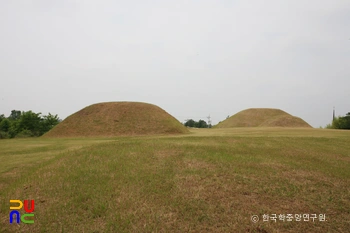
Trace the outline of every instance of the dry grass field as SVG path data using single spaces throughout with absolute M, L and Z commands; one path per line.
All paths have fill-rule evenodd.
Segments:
M 180 232 L 350 232 L 350 131 L 327 130 L 303 128 L 260 128 L 203 129 L 192 129 L 190 134 L 171 136 L 149 136 L 102 138 L 47 138 L 0 140 L 0 232 Z M 9 199 L 35 200 L 34 224 L 9 224 Z M 306 214 L 317 214 L 317 219 L 307 221 Z M 293 221 L 282 220 L 283 215 L 293 214 Z M 254 224 L 251 219 L 256 214 L 260 220 Z M 326 214 L 326 221 L 320 221 L 319 214 Z M 300 214 L 305 216 L 299 222 L 295 216 Z M 272 216 L 281 215 L 274 223 Z

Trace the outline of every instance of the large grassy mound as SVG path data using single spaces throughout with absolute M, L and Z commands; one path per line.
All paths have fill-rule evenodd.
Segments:
M 46 137 L 84 137 L 107 136 L 121 136 L 144 135 L 169 134 L 174 134 L 187 133 L 188 131 L 181 123 L 165 111 L 157 106 L 151 104 L 135 102 L 105 102 L 91 105 L 71 115 L 50 131 L 43 136 Z
M 291 115 L 279 109 L 261 108 L 250 108 L 252 109 L 247 109 L 240 112 L 232 116 L 224 121 L 220 123 L 215 127 L 219 128 L 244 127 L 307 127 L 311 127 L 309 124 L 300 118 Z

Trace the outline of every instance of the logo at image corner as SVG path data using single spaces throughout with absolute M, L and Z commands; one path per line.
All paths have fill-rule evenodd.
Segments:
M 24 223 L 29 224 L 33 224 L 35 220 L 27 219 L 27 217 L 34 217 L 34 213 L 32 213 L 34 210 L 34 200 L 24 200 L 24 205 L 22 201 L 18 200 L 10 200 L 10 209 L 9 220 L 10 224 L 12 224 L 15 218 L 17 224 L 18 222 L 18 225 L 21 221 Z M 23 206 L 24 210 L 26 213 L 21 215 L 19 211 Z M 11 203 L 15 203 L 18 205 L 16 206 L 11 206 Z M 30 209 L 29 206 L 29 201 L 30 203 Z

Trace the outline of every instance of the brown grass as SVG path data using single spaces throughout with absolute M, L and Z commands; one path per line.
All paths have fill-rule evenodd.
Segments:
M 102 136 L 106 137 L 117 136 L 146 135 L 177 134 L 187 133 L 188 131 L 181 123 L 165 111 L 157 106 L 149 104 L 136 102 L 105 102 L 91 105 L 71 115 L 53 129 L 44 135 L 44 137 L 97 137 Z
M 311 128 L 310 125 L 300 118 L 291 115 L 279 109 L 261 108 L 250 108 L 252 109 L 247 109 L 240 112 L 232 116 L 224 121 L 220 123 L 215 127 L 219 128 L 245 127 L 306 127 Z

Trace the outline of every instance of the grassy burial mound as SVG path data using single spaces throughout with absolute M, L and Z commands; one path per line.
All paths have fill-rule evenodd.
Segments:
M 136 102 L 105 102 L 91 105 L 71 115 L 55 127 L 43 136 L 46 137 L 78 137 L 113 136 L 151 135 L 168 134 L 176 134 L 187 133 L 188 131 L 181 123 L 165 111 L 157 106 L 151 104 Z
M 252 109 L 247 109 L 240 112 L 232 116 L 224 121 L 220 123 L 215 127 L 219 128 L 244 127 L 305 127 L 312 128 L 309 124 L 300 118 L 291 115 L 279 109 L 261 108 L 250 108 Z

